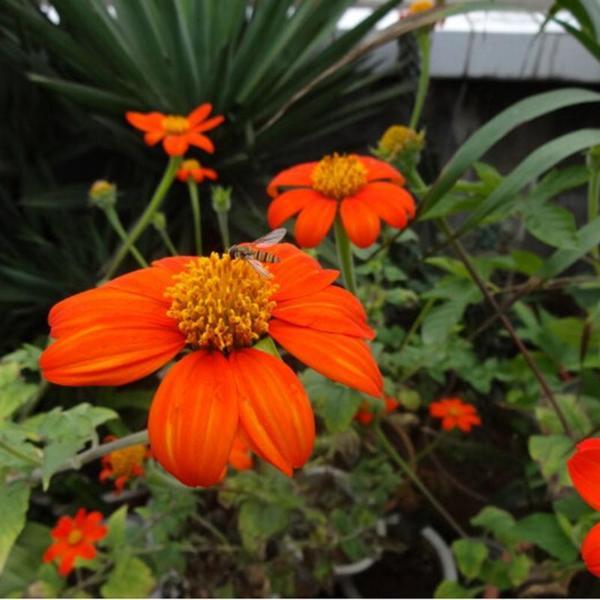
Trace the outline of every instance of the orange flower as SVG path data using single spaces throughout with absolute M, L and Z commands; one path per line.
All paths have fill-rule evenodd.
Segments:
M 191 178 L 197 183 L 201 183 L 204 179 L 217 180 L 217 173 L 213 169 L 202 167 L 200 163 L 195 159 L 187 159 L 182 162 L 181 166 L 178 170 L 176 176 L 180 181 L 184 182 Z
M 44 352 L 39 362 L 47 381 L 71 386 L 122 385 L 144 377 L 166 364 L 187 346 L 193 351 L 184 355 L 167 373 L 156 392 L 149 415 L 149 436 L 153 455 L 171 474 L 190 486 L 206 486 L 218 482 L 227 463 L 238 428 L 244 432 L 254 452 L 287 474 L 306 463 L 314 441 L 314 417 L 306 393 L 294 372 L 279 359 L 252 346 L 267 334 L 295 357 L 329 378 L 375 396 L 382 396 L 382 377 L 365 340 L 374 338 L 361 303 L 347 291 L 332 284 L 338 276 L 338 271 L 322 269 L 318 262 L 289 244 L 280 244 L 268 249 L 281 260 L 266 266 L 274 277 L 261 277 L 246 260 L 214 253 L 209 257 L 171 257 L 154 262 L 152 266 L 122 276 L 99 287 L 70 297 L 54 306 L 49 315 L 52 337 L 56 339 Z
M 368 425 L 374 420 L 375 412 L 368 402 L 364 402 L 355 415 L 354 419 L 358 421 L 363 425 Z M 399 406 L 399 402 L 393 398 L 389 397 L 384 398 L 385 403 L 384 414 L 388 414 L 394 411 Z
M 74 518 L 62 516 L 50 533 L 54 541 L 43 555 L 43 562 L 50 562 L 58 558 L 59 562 L 58 570 L 61 576 L 66 576 L 73 570 L 75 558 L 92 559 L 97 553 L 93 543 L 107 536 L 107 528 L 99 523 L 103 520 L 102 514 L 96 511 L 88 513 L 85 509 L 80 508 Z
M 581 554 L 588 570 L 597 577 L 600 577 L 600 523 L 597 524 L 589 531 L 584 540 L 581 549 Z
M 239 471 L 251 469 L 253 465 L 253 460 L 251 454 L 251 446 L 242 429 L 240 430 L 234 439 L 229 458 L 229 464 Z
M 126 120 L 136 128 L 145 132 L 144 138 L 146 145 L 153 146 L 162 140 L 164 151 L 171 156 L 183 156 L 190 146 L 195 146 L 210 153 L 214 152 L 214 146 L 211 140 L 201 133 L 215 128 L 225 120 L 221 115 L 206 119 L 212 110 L 212 105 L 207 102 L 199 106 L 186 117 L 179 115 L 167 115 L 157 112 L 144 113 L 134 112 L 126 112 Z
M 469 432 L 473 426 L 480 425 L 481 421 L 474 406 L 464 402 L 459 398 L 444 398 L 439 401 L 431 403 L 429 407 L 429 411 L 432 417 L 438 418 L 442 419 L 442 428 L 447 431 L 457 428 L 465 432 Z
M 99 480 L 104 481 L 108 479 L 114 479 L 115 487 L 118 493 L 122 491 L 127 481 L 135 477 L 139 477 L 144 475 L 144 470 L 143 463 L 148 454 L 147 446 L 140 444 L 126 447 L 109 453 L 103 456 L 101 460 L 103 467 L 99 475 Z M 118 439 L 114 436 L 106 436 L 104 441 L 109 442 Z
M 269 195 L 274 198 L 268 209 L 268 223 L 273 228 L 278 227 L 289 218 L 299 212 L 295 227 L 295 237 L 301 247 L 316 247 L 330 230 L 338 211 L 347 234 L 354 244 L 360 247 L 368 247 L 376 240 L 380 232 L 380 218 L 396 229 L 403 229 L 415 214 L 415 204 L 411 195 L 403 188 L 404 178 L 401 173 L 387 163 L 367 156 L 335 154 L 324 158 L 319 162 L 304 163 L 280 172 L 269 184 L 267 190 Z M 291 187 L 295 189 L 280 192 L 282 187 Z
M 408 15 L 412 15 L 424 12 L 431 10 L 435 7 L 435 2 L 432 0 L 413 0 L 412 2 L 406 11 Z
M 567 464 L 568 469 L 572 482 L 578 492 L 587 503 L 596 510 L 600 510 L 600 438 L 589 438 L 578 444 L 577 445 L 575 454 L 570 458 Z

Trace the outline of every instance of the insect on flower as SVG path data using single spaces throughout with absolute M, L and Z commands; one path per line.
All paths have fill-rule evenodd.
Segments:
M 233 246 L 227 251 L 232 259 L 241 259 L 247 261 L 258 274 L 268 279 L 272 278 L 272 274 L 260 263 L 276 263 L 280 261 L 279 257 L 264 250 L 280 242 L 286 234 L 286 228 L 277 228 L 254 241 L 247 244 L 241 244 Z

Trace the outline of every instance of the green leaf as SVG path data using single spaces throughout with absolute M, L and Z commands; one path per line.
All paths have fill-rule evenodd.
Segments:
M 474 598 L 483 591 L 484 586 L 479 586 L 472 588 L 466 588 L 456 581 L 452 581 L 446 580 L 439 584 L 434 593 L 434 598 L 438 599 L 451 598 Z
M 268 504 L 252 499 L 246 501 L 241 505 L 238 517 L 238 527 L 244 548 L 250 552 L 256 552 L 263 543 L 270 537 L 276 533 L 284 530 L 288 526 L 289 513 L 285 508 L 276 504 Z
M 534 435 L 529 438 L 529 452 L 532 459 L 538 462 L 543 476 L 548 480 L 556 478 L 559 484 L 565 486 L 570 485 L 570 479 L 566 467 L 566 463 L 571 452 L 572 442 L 567 436 L 561 435 Z
M 532 252 L 524 250 L 511 250 L 511 255 L 515 262 L 515 266 L 516 270 L 526 275 L 530 276 L 537 272 L 543 266 L 544 262 L 540 257 Z
M 129 556 L 121 559 L 110 573 L 106 582 L 100 589 L 101 593 L 104 598 L 143 598 L 148 597 L 155 586 L 156 582 L 152 572 L 145 562 L 133 556 Z
M 124 505 L 112 513 L 106 523 L 108 532 L 102 543 L 110 547 L 113 552 L 121 550 L 126 542 L 126 521 L 128 509 L 128 505 Z
M 35 397 L 39 386 L 36 384 L 26 382 L 21 375 L 21 366 L 16 362 L 8 362 L 3 360 L 0 364 L 0 420 L 7 418 L 11 415 L 19 408 L 30 400 Z
M 513 586 L 517 587 L 525 582 L 534 563 L 526 554 L 518 554 L 512 558 L 508 570 L 508 575 Z
M 570 106 L 600 101 L 600 95 L 580 88 L 568 88 L 560 90 L 542 93 L 532 96 L 513 105 L 495 117 L 471 136 L 460 148 L 444 168 L 440 176 L 429 190 L 421 205 L 420 211 L 421 215 L 426 215 L 428 210 L 443 198 L 461 176 L 473 163 L 479 159 L 493 146 L 513 129 L 522 124 L 548 113 Z
M 593 429 L 592 422 L 585 411 L 582 401 L 581 403 L 575 395 L 557 395 L 556 400 L 573 434 L 577 438 L 583 438 Z M 536 417 L 540 425 L 540 429 L 546 433 L 562 435 L 563 429 L 555 410 L 546 406 L 538 406 L 535 410 Z
M 506 511 L 493 506 L 488 506 L 484 508 L 474 517 L 470 521 L 472 525 L 480 527 L 492 534 L 496 539 L 505 545 L 510 546 L 515 540 L 515 525 L 516 521 L 512 515 Z
M 578 549 L 565 534 L 561 528 L 554 514 L 546 513 L 535 513 L 517 522 L 517 530 L 521 539 L 533 543 L 557 559 L 564 563 L 569 563 L 575 560 L 578 554 Z
M 452 550 L 457 560 L 458 567 L 463 575 L 469 580 L 476 578 L 479 574 L 482 566 L 488 556 L 489 552 L 487 546 L 482 542 L 466 539 L 461 539 L 456 541 L 452 545 Z
M 526 213 L 525 220 L 525 226 L 529 233 L 541 241 L 554 247 L 571 249 L 576 247 L 577 241 L 577 233 L 574 216 L 571 212 L 559 206 L 551 204 L 547 204 Z
M 0 489 L 0 513 L 2 516 L 2 527 L 0 527 L 0 573 L 2 573 L 4 567 L 12 546 L 23 529 L 25 525 L 25 519 L 28 508 L 30 492 L 30 488 L 25 482 L 16 482 L 9 484 L 3 483 Z
M 358 409 L 365 399 L 360 393 L 330 381 L 310 369 L 301 373 L 301 379 L 311 400 L 314 404 L 317 414 L 323 419 L 328 431 L 332 433 L 343 432 L 349 428 Z

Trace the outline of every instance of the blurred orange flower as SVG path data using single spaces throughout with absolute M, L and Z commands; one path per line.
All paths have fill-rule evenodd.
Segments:
M 280 172 L 269 184 L 267 190 L 269 195 L 274 198 L 268 209 L 268 223 L 273 228 L 278 227 L 289 218 L 299 212 L 295 227 L 295 238 L 301 247 L 313 247 L 318 245 L 328 233 L 338 212 L 348 236 L 354 244 L 360 247 L 368 247 L 376 240 L 380 232 L 380 218 L 396 229 L 403 229 L 415 214 L 415 204 L 411 195 L 403 188 L 404 178 L 401 173 L 387 163 L 368 156 L 334 154 L 325 157 L 319 162 L 303 163 Z M 285 191 L 281 188 L 294 188 Z
M 431 416 L 442 420 L 442 428 L 447 431 L 457 428 L 465 432 L 470 432 L 473 426 L 481 425 L 481 420 L 475 407 L 470 404 L 464 402 L 459 398 L 452 397 L 450 398 L 444 398 L 430 404 L 429 411 Z
M 317 261 L 290 244 L 278 244 L 269 249 L 280 261 L 265 265 L 273 277 L 263 277 L 245 260 L 215 253 L 208 257 L 171 257 L 154 262 L 152 266 L 129 273 L 94 289 L 74 295 L 53 307 L 48 318 L 55 341 L 43 353 L 39 363 L 47 381 L 72 386 L 122 385 L 146 376 L 168 363 L 187 346 L 193 351 L 184 355 L 163 378 L 153 400 L 149 417 L 149 436 L 153 455 L 174 477 L 191 486 L 210 485 L 219 481 L 228 461 L 237 431 L 242 428 L 254 452 L 287 474 L 306 463 L 314 441 L 314 416 L 303 386 L 293 371 L 282 360 L 251 346 L 268 335 L 298 359 L 328 377 L 373 396 L 382 396 L 382 377 L 365 340 L 374 338 L 361 303 L 346 290 L 333 285 L 339 271 L 322 269 Z
M 588 570 L 597 577 L 600 577 L 600 523 L 597 524 L 589 531 L 584 540 L 581 549 L 581 554 Z
M 103 518 L 102 514 L 96 511 L 88 513 L 84 508 L 80 508 L 74 518 L 62 516 L 50 533 L 54 541 L 43 555 L 43 562 L 50 562 L 58 558 L 59 564 L 58 571 L 62 576 L 66 576 L 73 570 L 75 558 L 92 559 L 96 554 L 94 543 L 105 537 L 107 533 L 107 528 L 100 524 Z
M 194 159 L 187 159 L 182 162 L 181 166 L 178 170 L 176 175 L 179 180 L 183 182 L 187 181 L 191 178 L 197 183 L 201 183 L 205 179 L 216 180 L 218 176 L 216 172 L 213 169 L 202 167 L 198 160 Z
M 222 116 L 207 118 L 212 110 L 212 104 L 206 103 L 199 106 L 186 117 L 181 115 L 165 115 L 158 112 L 142 113 L 130 111 L 126 113 L 126 119 L 131 125 L 145 133 L 144 138 L 146 145 L 153 146 L 162 140 L 164 150 L 170 156 L 183 156 L 191 145 L 210 153 L 215 152 L 213 143 L 203 132 L 213 129 L 225 121 Z
M 251 469 L 253 465 L 253 460 L 251 454 L 251 449 L 250 444 L 243 432 L 243 430 L 241 430 L 234 439 L 229 458 L 229 464 L 239 471 Z
M 148 455 L 148 450 L 146 446 L 141 444 L 126 447 L 109 453 L 103 456 L 101 460 L 103 467 L 99 475 L 99 480 L 104 481 L 108 479 L 113 479 L 117 492 L 121 492 L 128 481 L 133 478 L 143 476 L 144 472 L 143 462 Z M 104 441 L 108 442 L 118 439 L 114 436 L 106 436 Z
M 600 510 L 600 438 L 590 438 L 583 441 L 577 445 L 575 454 L 569 460 L 567 465 L 570 476 L 574 486 L 585 501 L 596 510 Z
M 375 412 L 368 402 L 364 402 L 356 413 L 354 418 L 363 425 L 368 425 L 374 420 Z M 385 403 L 384 414 L 388 414 L 396 410 L 400 403 L 392 397 L 385 397 L 384 400 Z
M 408 15 L 419 14 L 417 13 L 425 12 L 431 10 L 435 7 L 435 2 L 432 0 L 413 0 L 410 5 L 406 11 Z

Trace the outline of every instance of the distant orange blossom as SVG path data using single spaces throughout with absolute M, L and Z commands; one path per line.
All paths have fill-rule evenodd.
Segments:
M 206 179 L 215 180 L 218 178 L 217 172 L 215 170 L 208 168 L 202 166 L 198 160 L 194 159 L 187 159 L 182 162 L 176 174 L 177 179 L 183 182 L 185 182 L 191 179 L 197 183 L 200 183 Z
M 430 415 L 435 418 L 441 419 L 442 423 L 442 429 L 447 431 L 457 428 L 465 432 L 470 432 L 473 427 L 481 424 L 481 420 L 476 409 L 473 405 L 466 403 L 459 398 L 455 397 L 448 397 L 431 403 L 429 407 Z

